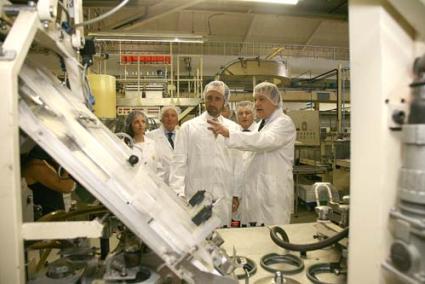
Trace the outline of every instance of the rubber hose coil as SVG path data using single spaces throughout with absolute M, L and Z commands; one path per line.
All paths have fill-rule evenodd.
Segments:
M 294 255 L 289 254 L 281 255 L 275 253 L 271 253 L 263 256 L 260 263 L 261 267 L 266 270 L 273 273 L 278 272 L 280 272 L 287 275 L 290 274 L 295 274 L 301 272 L 304 268 L 304 263 L 302 259 Z M 272 265 L 277 264 L 283 264 L 281 263 L 288 264 L 294 267 L 295 268 L 289 269 L 277 269 L 272 267 Z
M 246 257 L 240 256 L 236 256 L 237 261 L 239 264 L 243 264 L 241 268 L 243 269 L 244 273 L 235 273 L 238 279 L 244 279 L 248 277 L 248 278 L 255 274 L 257 270 L 257 266 L 255 262 L 251 259 Z
M 325 273 L 332 273 L 336 275 L 342 274 L 345 275 L 347 274 L 346 270 L 342 269 L 339 263 L 316 263 L 318 264 L 311 265 L 307 270 L 307 278 L 315 284 L 334 284 L 327 282 L 323 282 L 318 279 L 316 275 L 318 274 Z
M 280 247 L 287 249 L 287 250 L 304 252 L 309 251 L 321 249 L 336 243 L 342 239 L 348 236 L 349 229 L 348 227 L 333 236 L 326 239 L 322 241 L 316 243 L 306 244 L 295 244 L 289 243 L 289 239 L 285 231 L 280 227 L 277 226 L 272 228 L 271 227 L 270 236 L 274 243 Z

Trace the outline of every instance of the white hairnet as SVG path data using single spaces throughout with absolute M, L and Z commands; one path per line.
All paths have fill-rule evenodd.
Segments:
M 253 114 L 254 114 L 255 106 L 253 102 L 247 101 L 241 101 L 236 104 L 236 117 L 238 120 L 239 122 L 239 118 L 238 113 L 240 108 L 245 108 L 249 109 L 252 113 Z
M 268 99 L 275 105 L 279 107 L 282 107 L 282 101 L 281 94 L 278 88 L 275 84 L 268 82 L 264 82 L 257 84 L 254 89 L 254 95 L 253 93 L 254 98 L 258 95 L 262 95 L 266 97 Z
M 224 82 L 220 81 L 212 81 L 205 86 L 203 94 L 203 98 L 205 99 L 206 94 L 211 91 L 215 91 L 223 95 L 225 103 L 226 104 L 228 103 L 230 96 L 230 90 L 226 84 Z
M 148 119 L 144 112 L 137 110 L 133 110 L 135 111 L 130 112 L 127 117 L 126 119 L 125 128 L 125 132 L 132 137 L 134 136 L 133 130 L 132 127 L 132 123 L 136 117 L 140 115 L 144 117 L 146 125 L 146 127 L 147 129 L 149 124 Z
M 165 113 L 166 112 L 169 110 L 174 110 L 176 112 L 177 116 L 179 115 L 181 111 L 180 108 L 173 105 L 167 105 L 169 106 L 165 106 L 161 108 L 160 114 L 160 118 L 161 122 Z

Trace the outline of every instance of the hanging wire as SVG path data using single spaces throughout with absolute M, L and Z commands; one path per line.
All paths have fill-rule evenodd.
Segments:
M 75 27 L 83 26 L 95 23 L 104 19 L 114 14 L 115 13 L 128 3 L 131 0 L 124 0 L 118 5 L 109 11 L 97 17 L 81 23 L 76 24 Z

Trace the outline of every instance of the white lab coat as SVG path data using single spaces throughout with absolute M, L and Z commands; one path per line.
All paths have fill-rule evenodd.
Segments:
M 209 125 L 207 121 L 208 118 L 213 119 L 205 112 L 197 117 L 184 123 L 181 127 L 178 134 L 175 145 L 174 155 L 171 168 L 170 185 L 179 195 L 183 195 L 189 200 L 197 191 L 204 190 L 215 200 L 222 199 L 212 211 L 222 220 L 222 225 L 230 225 L 231 218 L 232 196 L 240 196 L 236 189 L 235 161 L 240 158 L 241 152 L 226 147 L 224 143 L 224 137 L 220 135 L 215 136 L 212 131 L 208 129 Z M 217 120 L 231 130 L 239 131 L 241 126 L 221 116 Z
M 158 150 L 155 141 L 145 135 L 143 143 L 135 143 L 133 148 L 136 152 L 140 159 L 139 163 L 144 165 L 151 170 L 161 178 L 164 179 L 164 170 L 160 162 L 159 157 Z
M 246 208 L 242 206 L 243 200 L 247 198 L 246 196 L 246 192 L 244 179 L 246 178 L 244 174 L 246 173 L 247 167 L 250 163 L 254 156 L 254 153 L 249 151 L 242 151 L 241 158 L 241 159 L 237 161 L 236 173 L 237 183 L 237 189 L 240 194 L 239 200 L 240 204 L 238 210 L 239 214 L 237 215 L 242 216 L 246 215 L 248 214 L 242 211 L 248 208 Z M 257 132 L 257 131 L 259 124 L 254 121 L 248 128 L 249 132 L 245 132 L 243 133 Z M 240 127 L 240 131 L 244 131 L 242 127 Z
M 269 118 L 261 131 L 249 132 L 242 132 L 229 130 L 229 138 L 226 139 L 226 145 L 231 148 L 252 152 L 251 156 L 245 158 L 246 167 L 243 170 L 240 181 L 240 187 L 243 191 L 240 206 L 242 224 L 253 222 L 268 224 L 287 224 L 290 220 L 290 215 L 293 210 L 293 178 L 292 171 L 294 156 L 294 146 L 296 135 L 295 127 L 291 119 L 279 108 Z
M 257 130 L 259 126 L 259 125 L 258 123 L 254 121 L 248 128 L 249 131 L 250 129 L 250 132 L 254 132 L 257 131 Z M 241 131 L 243 131 L 243 129 L 241 126 Z
M 164 171 L 164 182 L 169 186 L 169 180 L 171 163 L 173 158 L 173 149 L 170 144 L 166 135 L 166 131 L 161 124 L 160 128 L 154 130 L 150 132 L 146 133 L 145 137 L 146 136 L 154 140 L 156 144 L 160 162 Z M 174 141 L 174 145 L 176 140 L 178 130 L 177 126 L 174 131 L 175 132 Z

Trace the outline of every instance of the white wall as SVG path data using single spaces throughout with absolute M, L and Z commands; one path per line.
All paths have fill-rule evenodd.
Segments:
M 352 0 L 349 7 L 351 82 L 351 183 L 349 267 L 349 284 L 355 284 L 360 283 L 369 284 L 387 283 L 382 270 L 381 265 L 388 256 L 391 237 L 389 230 L 389 210 L 395 205 L 397 186 L 398 170 L 401 165 L 401 151 L 400 132 L 391 132 L 388 127 L 387 120 L 389 113 L 385 100 L 389 99 L 391 104 L 409 96 L 409 84 L 412 80 L 411 72 L 414 56 L 414 43 L 411 36 L 407 30 L 401 27 L 401 21 L 395 18 L 391 8 L 386 8 L 386 1 L 372 0 Z

